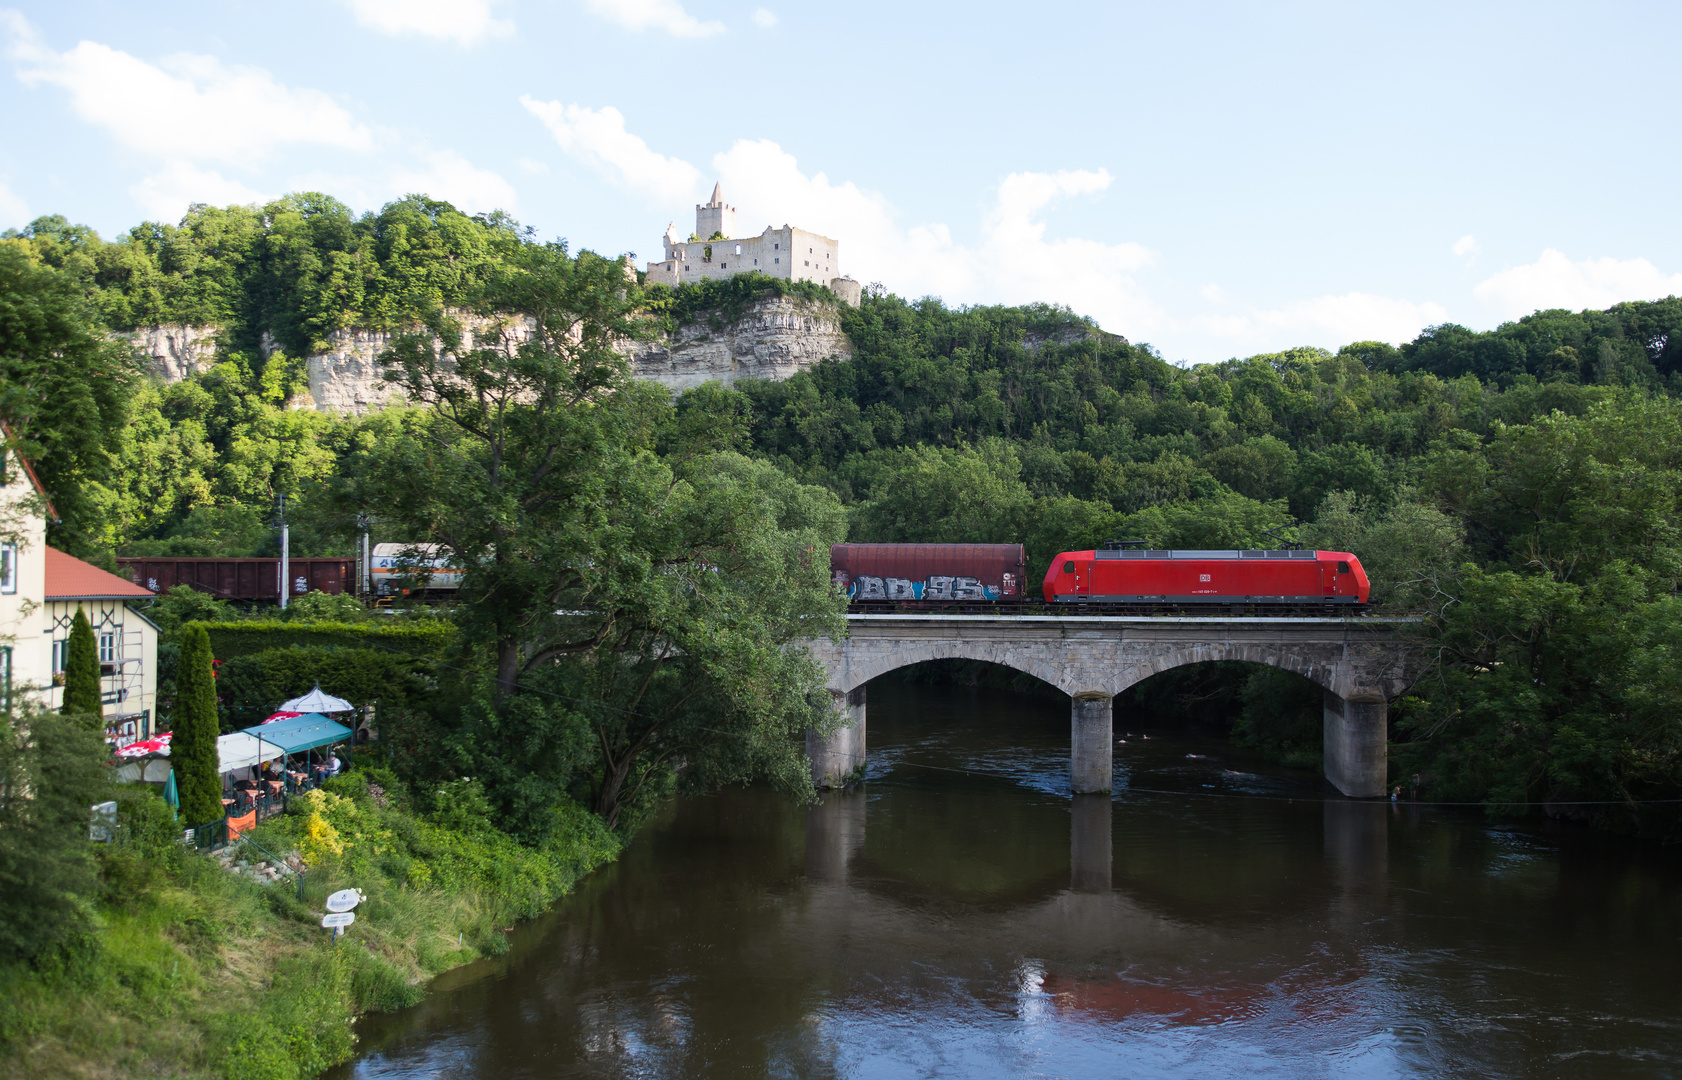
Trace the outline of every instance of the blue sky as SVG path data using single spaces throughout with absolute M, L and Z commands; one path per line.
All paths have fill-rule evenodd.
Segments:
M 280 4 L 58 0 L 0 9 L 0 228 L 54 211 L 113 235 L 142 220 L 178 220 L 189 202 L 251 202 L 293 190 L 326 190 L 361 211 L 419 190 L 474 211 L 504 208 L 541 233 L 600 251 L 653 258 L 668 220 L 692 228 L 694 207 L 721 178 L 744 233 L 787 222 L 838 238 L 843 272 L 907 296 L 935 295 L 952 304 L 1043 301 L 1064 304 L 1180 363 L 1370 338 L 1400 342 L 1444 320 L 1484 329 L 1541 307 L 1595 307 L 1682 293 L 1674 43 L 1682 38 L 1682 6 L 1654 4 L 880 4 L 797 5 L 764 0 L 302 0 Z

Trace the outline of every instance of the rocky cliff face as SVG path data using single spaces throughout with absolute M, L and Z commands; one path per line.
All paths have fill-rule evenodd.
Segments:
M 151 371 L 166 382 L 177 382 L 208 369 L 215 360 L 217 327 L 173 326 L 148 327 L 122 336 L 137 348 L 147 360 Z
M 739 379 L 760 378 L 782 380 L 822 360 L 850 358 L 854 349 L 841 328 L 839 310 L 832 304 L 778 296 L 749 306 L 738 320 L 715 328 L 707 323 L 685 326 L 665 339 L 649 342 L 627 342 L 623 348 L 637 377 L 660 383 L 675 394 L 713 380 L 727 385 Z M 296 401 L 297 407 L 360 415 L 399 399 L 398 391 L 382 382 L 376 358 L 391 342 L 390 332 L 346 329 L 332 335 L 324 352 L 306 358 L 309 398 Z M 214 360 L 216 327 L 157 326 L 125 335 L 147 358 L 153 375 L 173 383 L 207 369 Z
M 783 380 L 825 359 L 851 359 L 854 347 L 841 328 L 839 311 L 834 305 L 789 297 L 769 298 L 746 309 L 739 320 L 716 329 L 704 323 L 682 327 L 668 340 L 626 346 L 636 376 L 663 384 L 676 393 L 714 380 L 727 385 L 739 379 Z

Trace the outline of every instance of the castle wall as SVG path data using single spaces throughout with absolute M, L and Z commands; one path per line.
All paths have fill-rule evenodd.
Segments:
M 647 263 L 647 282 L 676 285 L 707 279 L 723 279 L 742 273 L 755 271 L 783 279 L 811 281 L 827 285 L 839 275 L 838 244 L 834 239 L 786 225 L 783 229 L 768 228 L 760 236 L 708 242 L 684 242 L 664 245 L 666 257 L 663 261 Z

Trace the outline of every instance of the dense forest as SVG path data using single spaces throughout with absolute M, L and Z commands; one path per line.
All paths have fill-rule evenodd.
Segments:
M 1358 552 L 1372 575 L 1379 604 L 1420 613 L 1438 665 L 1392 712 L 1395 769 L 1424 774 L 1432 798 L 1516 803 L 1614 801 L 1582 812 L 1608 827 L 1676 834 L 1678 816 L 1653 800 L 1682 794 L 1682 730 L 1666 705 L 1677 679 L 1682 369 L 1682 299 L 1624 303 L 1603 312 L 1544 311 L 1486 332 L 1438 325 L 1403 346 L 1357 341 L 1335 352 L 1303 348 L 1186 368 L 1053 306 L 956 308 L 876 290 L 842 316 L 857 354 L 780 382 L 701 387 L 672 402 L 627 390 L 630 450 L 680 471 L 698 454 L 736 454 L 825 497 L 853 541 L 1023 541 L 1038 574 L 1055 551 L 1126 537 L 1165 547 L 1271 546 L 1283 541 Z M 0 244 L 0 274 L 75 301 L 79 327 L 57 330 L 8 314 L 4 355 L 13 385 L 32 388 L 7 405 L 66 509 L 54 542 L 82 554 L 271 554 L 278 498 L 286 495 L 296 554 L 348 554 L 357 515 L 372 512 L 381 539 L 427 539 L 442 521 L 412 470 L 438 467 L 436 459 L 390 449 L 413 442 L 424 408 L 345 418 L 286 407 L 299 382 L 299 358 L 347 325 L 401 329 L 509 288 L 537 241 L 506 217 L 472 217 L 418 196 L 359 217 L 328 197 L 298 194 L 260 208 L 196 208 L 178 225 L 144 224 L 110 243 L 60 218 L 43 218 Z M 1277 756 L 1306 763 L 1318 749 L 1318 705 L 1292 677 L 1244 669 L 1184 672 L 1149 693 L 1211 703 L 1241 737 Z M 219 363 L 206 374 L 167 386 L 128 370 L 104 332 L 164 322 L 219 326 Z M 677 291 L 624 286 L 642 329 L 734 310 L 780 283 L 740 278 Z M 30 347 L 55 333 L 70 334 L 85 361 L 74 368 L 32 369 Z

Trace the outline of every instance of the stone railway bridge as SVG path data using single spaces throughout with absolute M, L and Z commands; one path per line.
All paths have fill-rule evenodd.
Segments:
M 818 786 L 840 786 L 865 763 L 866 684 L 875 677 L 904 666 L 935 659 L 962 658 L 996 663 L 1031 675 L 1067 693 L 1072 698 L 1071 781 L 1076 794 L 1111 792 L 1113 769 L 1113 698 L 1138 682 L 1175 667 L 1208 661 L 1249 661 L 1296 672 L 1323 689 L 1325 777 L 1347 797 L 1380 797 L 1387 783 L 1387 702 L 1404 692 L 1418 672 L 1417 654 L 1397 632 L 1406 619 L 1312 617 L 1052 616 L 909 614 L 850 615 L 846 640 L 810 642 L 811 654 L 829 671 L 828 686 L 846 723 L 827 738 L 810 732 L 806 742 Z

